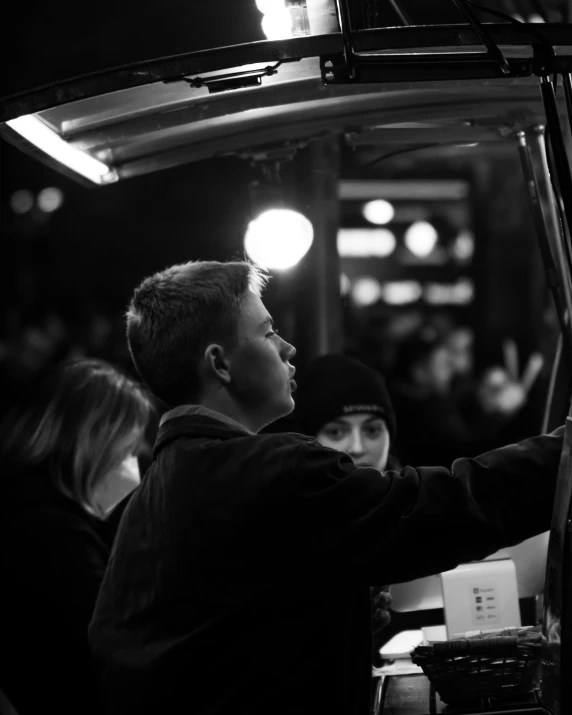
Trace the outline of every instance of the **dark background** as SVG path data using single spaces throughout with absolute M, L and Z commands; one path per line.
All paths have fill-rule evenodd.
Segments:
M 134 286 L 146 275 L 175 262 L 197 259 L 223 260 L 244 255 L 242 241 L 252 210 L 247 188 L 255 170 L 238 158 L 214 159 L 105 187 L 85 188 L 24 155 L 0 139 L 0 222 L 3 260 L 0 265 L 0 295 L 4 313 L 0 329 L 0 358 L 9 359 L 14 350 L 28 350 L 31 367 L 41 360 L 46 334 L 64 334 L 62 353 L 72 344 L 85 351 L 128 363 L 124 345 L 122 315 Z M 28 3 L 15 3 L 4 20 L 0 95 L 5 96 L 65 78 L 151 58 L 264 39 L 254 0 L 194 0 L 190 2 L 111 2 L 103 0 L 95 5 Z M 427 152 L 401 157 L 366 170 L 369 157 L 342 150 L 340 177 L 405 178 L 462 177 L 471 182 L 471 218 L 477 242 L 474 259 L 475 301 L 459 319 L 474 327 L 481 362 L 498 359 L 501 340 L 509 334 L 517 340 L 524 360 L 532 349 L 552 350 L 554 329 L 515 147 L 492 156 L 483 152 Z M 12 211 L 9 198 L 20 188 L 36 193 L 48 185 L 62 189 L 65 201 L 59 210 L 47 215 L 35 209 L 21 217 Z M 462 17 L 449 0 L 428 3 L 412 0 L 401 4 L 417 22 L 462 22 Z M 278 277 L 268 296 L 272 310 L 277 312 L 286 296 Z M 534 12 L 536 2 L 488 2 L 493 7 Z M 379 25 L 397 23 L 388 3 L 377 3 Z M 544 3 L 555 20 L 561 18 L 565 2 Z M 354 314 L 350 312 L 346 329 L 352 333 Z

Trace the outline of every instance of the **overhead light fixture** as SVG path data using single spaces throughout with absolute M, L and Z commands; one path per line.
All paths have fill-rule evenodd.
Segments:
M 367 202 L 363 207 L 362 212 L 367 221 L 376 225 L 384 225 L 390 222 L 394 218 L 395 210 L 392 204 L 385 200 L 381 199 L 378 199 Z
M 437 231 L 432 224 L 426 221 L 416 221 L 409 227 L 405 233 L 404 240 L 406 246 L 412 254 L 419 258 L 424 258 L 430 255 L 434 249 L 437 243 L 438 237 Z
M 278 40 L 301 36 L 310 35 L 310 29 L 307 4 L 296 0 L 255 0 L 257 8 L 263 15 L 261 22 L 263 32 L 269 40 Z
M 288 39 L 293 36 L 292 29 L 292 19 L 288 10 L 284 7 L 273 10 L 263 15 L 261 22 L 262 29 L 268 40 L 275 40 Z
M 266 210 L 249 223 L 244 240 L 245 249 L 249 257 L 256 263 L 266 268 L 278 270 L 286 270 L 295 266 L 307 253 L 313 242 L 313 227 L 311 222 L 302 214 L 291 209 L 279 208 Z
M 70 145 L 46 124 L 34 115 L 25 115 L 7 121 L 8 126 L 36 147 L 61 164 L 74 171 L 97 184 L 105 184 L 117 180 L 117 175 L 104 163 Z

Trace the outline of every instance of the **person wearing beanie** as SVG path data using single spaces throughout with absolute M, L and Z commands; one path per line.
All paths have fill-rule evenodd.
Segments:
M 302 433 L 316 438 L 321 445 L 347 453 L 357 466 L 372 467 L 382 471 L 388 468 L 397 468 L 396 459 L 390 456 L 397 430 L 395 412 L 383 378 L 379 373 L 356 359 L 342 354 L 326 354 L 318 357 L 311 362 L 298 387 L 294 416 L 298 427 Z M 372 607 L 373 654 L 374 664 L 378 665 L 378 652 L 385 639 L 379 634 L 390 622 L 391 596 L 388 585 L 371 587 Z
M 342 354 L 328 354 L 317 357 L 309 366 L 298 387 L 294 417 L 302 434 L 314 437 L 324 446 L 346 452 L 357 466 L 370 466 L 382 471 L 388 467 L 390 452 L 396 436 L 396 416 L 383 376 L 356 359 Z

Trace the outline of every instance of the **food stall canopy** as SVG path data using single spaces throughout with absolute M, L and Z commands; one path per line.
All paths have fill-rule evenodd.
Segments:
M 516 129 L 546 121 L 536 75 L 549 71 L 546 58 L 564 71 L 572 69 L 572 30 L 569 24 L 480 24 L 499 56 L 492 56 L 470 23 L 459 25 L 405 26 L 256 42 L 148 61 L 70 79 L 0 100 L 0 134 L 14 145 L 87 184 L 104 184 L 203 159 L 232 154 L 252 159 L 289 155 L 315 138 L 341 134 L 349 144 L 407 146 L 423 143 L 440 144 L 494 142 L 511 137 Z

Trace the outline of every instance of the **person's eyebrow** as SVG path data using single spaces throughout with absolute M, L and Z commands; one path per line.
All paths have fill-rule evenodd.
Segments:
M 260 324 L 262 328 L 263 327 L 268 326 L 272 328 L 274 326 L 274 322 L 272 318 L 269 316 Z

